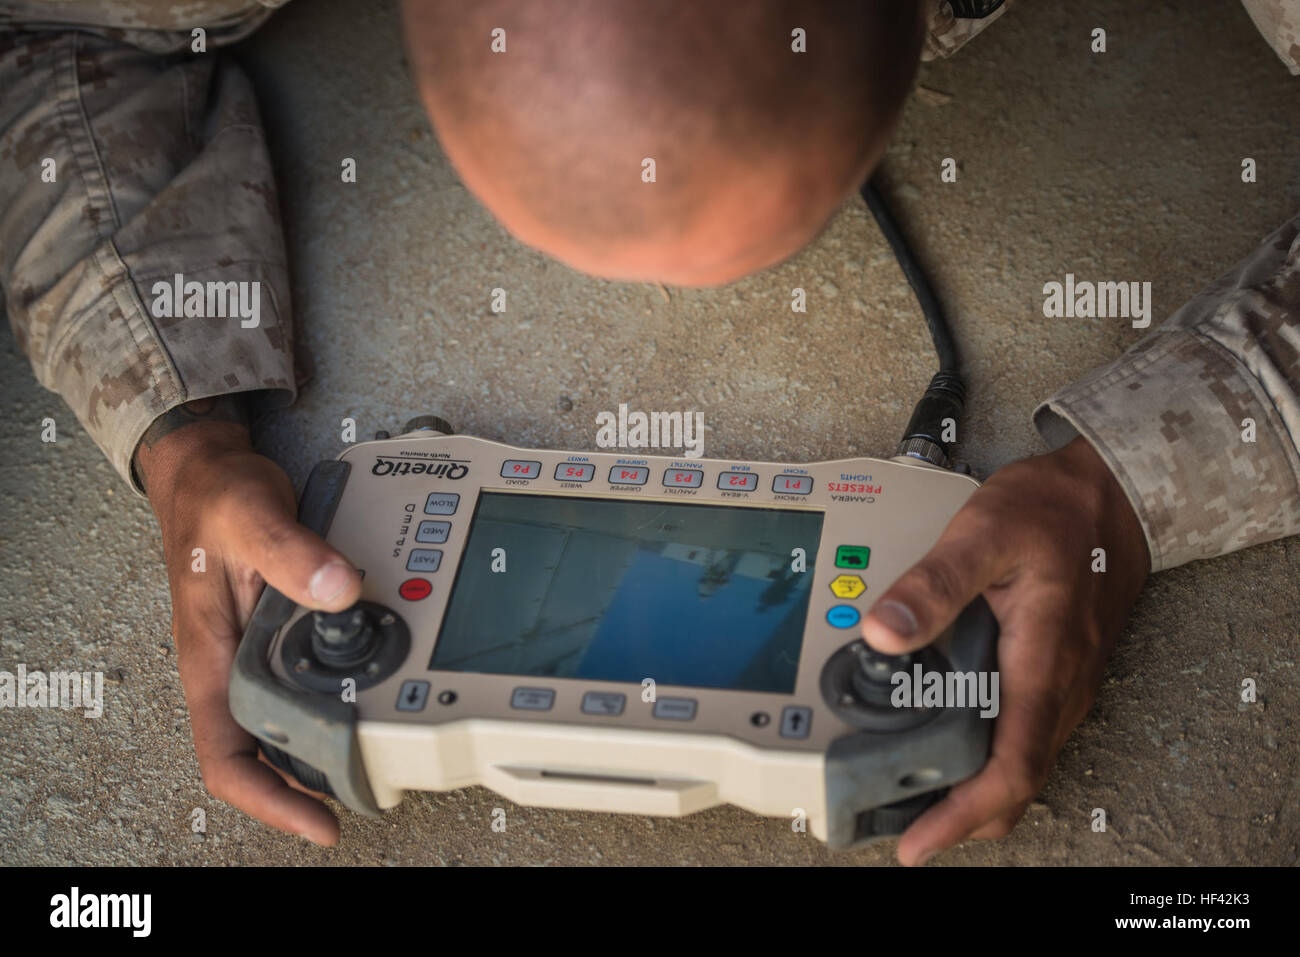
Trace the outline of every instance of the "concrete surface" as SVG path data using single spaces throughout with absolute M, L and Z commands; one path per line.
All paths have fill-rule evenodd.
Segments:
M 515 243 L 464 191 L 433 140 L 406 73 L 391 4 L 291 3 L 242 52 L 259 83 L 288 221 L 298 326 L 317 362 L 316 380 L 293 409 L 274 415 L 260 430 L 263 446 L 301 482 L 312 462 L 339 451 L 339 419 L 354 415 L 363 434 L 433 410 L 464 431 L 517 444 L 594 449 L 594 415 L 627 400 L 636 409 L 702 409 L 708 426 L 707 455 L 803 460 L 888 452 L 931 368 L 930 349 L 910 292 L 859 201 L 850 202 L 818 240 L 792 261 L 728 288 L 694 291 L 609 283 L 580 276 Z M 980 475 L 1041 447 L 1028 419 L 1037 400 L 1139 337 L 1124 321 L 1043 319 L 1041 285 L 1066 273 L 1153 282 L 1158 322 L 1289 216 L 1300 202 L 1300 79 L 1291 79 L 1233 0 L 1189 4 L 1104 1 L 1068 13 L 1052 4 L 1021 3 L 953 60 L 924 66 L 919 82 L 935 93 L 913 96 L 887 163 L 891 198 L 931 269 L 966 351 L 974 401 L 961 450 Z M 5 336 L 0 434 L 0 668 L 101 669 L 110 675 L 102 719 L 28 710 L 0 712 L 0 863 L 880 864 L 892 860 L 892 844 L 836 856 L 787 824 L 724 807 L 677 821 L 517 808 L 482 789 L 413 796 L 379 822 L 345 816 L 341 847 L 324 851 L 268 829 L 206 796 L 199 779 L 170 635 L 168 594 L 151 512 L 124 489 L 57 397 L 43 391 Z M 999 843 L 966 843 L 940 863 L 1289 864 L 1297 861 L 1298 543 L 1279 542 L 1160 575 L 1150 583 L 1118 648 L 1094 711 L 1070 740 L 1045 790 L 1014 834 Z M 63 437 L 53 447 L 38 442 L 40 419 L 56 417 Z M 942 156 L 959 159 L 960 181 L 942 185 L 937 174 Z M 1238 705 L 1242 677 L 1258 678 L 1261 703 Z M 1089 54 L 1088 32 L 1106 26 L 1111 53 Z M 195 840 L 188 824 L 193 807 L 207 811 L 207 837 Z M 492 287 L 510 291 L 508 315 L 489 313 Z M 808 315 L 789 311 L 791 287 L 809 290 Z M 1240 183 L 1241 157 L 1258 160 L 1259 183 Z M 358 183 L 339 183 L 342 157 L 358 159 Z M 1091 832 L 1089 811 L 1106 808 L 1110 830 Z M 507 807 L 506 833 L 489 829 L 491 809 Z

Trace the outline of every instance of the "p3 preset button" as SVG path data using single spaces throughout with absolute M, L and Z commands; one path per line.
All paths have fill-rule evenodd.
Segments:
M 667 469 L 663 477 L 663 486 L 668 487 L 701 487 L 703 478 L 703 471 L 694 469 Z

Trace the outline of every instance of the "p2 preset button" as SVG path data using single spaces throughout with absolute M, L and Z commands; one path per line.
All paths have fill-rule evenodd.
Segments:
M 750 472 L 728 471 L 719 474 L 717 487 L 721 490 L 742 491 L 752 491 L 757 488 L 758 480 L 758 474 Z

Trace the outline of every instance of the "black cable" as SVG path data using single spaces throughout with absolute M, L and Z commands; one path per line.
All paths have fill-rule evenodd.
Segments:
M 919 458 L 937 465 L 948 466 L 950 442 L 944 439 L 950 420 L 954 428 L 965 407 L 965 385 L 960 372 L 959 356 L 949 325 L 936 296 L 873 181 L 869 179 L 861 189 L 861 194 L 895 256 L 919 303 L 939 360 L 939 368 L 914 410 L 897 454 Z

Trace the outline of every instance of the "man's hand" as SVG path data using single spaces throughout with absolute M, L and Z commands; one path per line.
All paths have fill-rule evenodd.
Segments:
M 301 605 L 316 609 L 343 610 L 360 598 L 360 575 L 343 557 L 312 532 L 296 523 L 295 491 L 281 468 L 251 450 L 246 427 L 227 421 L 195 421 L 140 447 L 136 461 L 161 530 L 173 609 L 173 625 L 180 675 L 190 710 L 196 754 L 208 792 L 275 827 L 329 846 L 338 841 L 338 823 L 322 802 L 259 758 L 256 740 L 235 723 L 228 705 L 228 682 L 235 651 L 265 581 Z M 195 570 L 196 548 L 204 549 L 204 571 Z
M 995 473 L 954 517 L 932 550 L 882 595 L 862 624 L 864 640 L 882 653 L 899 654 L 925 646 L 946 629 L 965 605 L 983 593 L 1001 628 L 997 649 L 1001 700 L 988 764 L 913 823 L 899 840 L 898 857 L 903 864 L 922 864 L 936 853 L 968 838 L 996 838 L 1008 835 L 1045 782 L 1057 753 L 1093 703 L 1107 658 L 1151 568 L 1144 534 L 1119 484 L 1087 441 L 1080 437 L 1056 452 L 1017 462 Z M 1105 549 L 1105 572 L 1093 571 L 1095 549 Z

